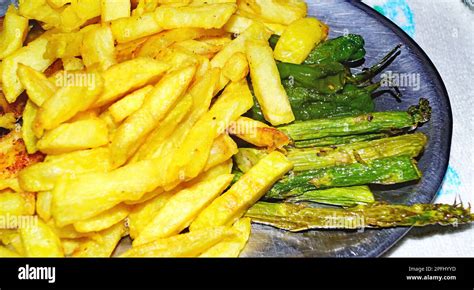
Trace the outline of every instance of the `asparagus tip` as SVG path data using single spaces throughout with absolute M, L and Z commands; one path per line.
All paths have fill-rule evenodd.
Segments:
M 430 105 L 428 100 L 424 98 L 421 98 L 418 105 L 414 105 L 410 107 L 409 106 L 408 112 L 411 116 L 412 115 L 415 121 L 416 122 L 420 124 L 426 123 L 430 120 L 431 116 L 432 109 Z

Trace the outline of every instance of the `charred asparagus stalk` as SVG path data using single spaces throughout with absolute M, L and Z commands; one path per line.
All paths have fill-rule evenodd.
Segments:
M 337 208 L 315 208 L 300 204 L 258 202 L 246 212 L 246 216 L 251 217 L 253 222 L 268 225 L 295 232 L 311 229 L 346 229 L 369 228 L 382 228 L 404 226 L 451 225 L 470 223 L 474 221 L 474 214 L 470 214 L 470 208 L 465 208 L 460 205 L 434 204 L 393 205 L 378 203 L 370 205 L 363 205 L 347 209 Z
M 427 142 L 427 137 L 422 133 L 415 133 L 369 141 L 360 142 L 338 146 L 301 149 L 289 149 L 287 157 L 294 165 L 293 171 L 303 171 L 338 165 L 355 163 L 358 162 L 366 163 L 376 159 L 385 157 L 406 155 L 414 158 L 420 154 Z
M 363 204 L 370 204 L 375 202 L 374 197 L 368 186 L 354 186 L 350 187 L 332 188 L 327 189 L 307 191 L 299 195 L 292 196 L 285 201 L 292 202 L 298 202 L 305 201 L 346 207 L 350 207 Z
M 289 136 L 294 141 L 307 140 L 328 137 L 348 136 L 352 135 L 370 133 L 380 133 L 406 129 L 413 130 L 421 124 L 426 122 L 430 119 L 431 111 L 428 100 L 420 98 L 419 105 L 411 106 L 407 112 L 399 111 L 375 112 L 356 116 L 346 117 L 341 117 L 322 119 L 318 119 L 302 122 L 298 122 L 285 126 L 279 127 L 279 129 Z
M 305 140 L 299 141 L 295 141 L 293 144 L 294 147 L 299 148 L 305 148 L 316 147 L 336 145 L 348 144 L 357 142 L 374 140 L 388 137 L 390 135 L 383 133 L 375 133 L 373 134 L 356 135 L 344 136 L 339 136 L 327 137 L 316 139 Z
M 421 173 L 417 167 L 416 162 L 409 156 L 396 156 L 377 159 L 365 164 L 361 163 L 357 163 L 305 171 L 288 175 L 276 183 L 265 196 L 266 198 L 279 199 L 285 199 L 290 197 L 299 195 L 307 191 L 318 189 L 333 187 L 340 187 L 371 184 L 393 184 L 406 182 L 416 180 L 421 177 Z

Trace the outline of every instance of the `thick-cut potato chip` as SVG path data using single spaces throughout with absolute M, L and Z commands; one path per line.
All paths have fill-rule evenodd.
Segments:
M 18 176 L 21 188 L 26 191 L 33 192 L 52 190 L 56 181 L 61 177 L 68 175 L 92 172 L 104 172 L 111 169 L 110 157 L 108 148 L 96 148 L 96 149 L 77 151 L 60 155 L 48 156 L 44 162 L 37 163 L 22 170 Z
M 109 25 L 101 25 L 93 28 L 84 33 L 81 49 L 81 55 L 85 66 L 89 69 L 96 69 L 103 71 L 117 63 L 115 53 L 115 44 L 112 31 Z
M 128 205 L 120 204 L 98 215 L 88 219 L 81 221 L 79 221 L 73 224 L 75 229 L 79 232 L 94 232 L 103 230 L 109 228 L 119 222 L 125 219 L 128 215 L 130 211 Z
M 0 61 L 6 57 L 14 52 L 18 49 L 22 47 L 27 34 L 29 29 L 28 23 L 28 19 L 25 18 L 19 15 L 14 5 L 12 3 L 9 7 L 5 15 L 3 23 L 3 29 L 0 33 Z
M 107 22 L 121 18 L 125 18 L 130 17 L 131 11 L 131 4 L 130 0 L 101 0 L 101 8 L 102 22 Z
M 25 46 L 16 51 L 4 59 L 2 63 L 1 77 L 2 83 L 2 89 L 8 102 L 12 104 L 23 91 L 24 88 L 19 79 L 17 72 L 19 63 L 29 66 L 38 71 L 43 72 L 53 63 L 54 59 L 49 59 L 44 57 L 48 42 L 47 38 L 42 36 Z
M 178 235 L 164 239 L 159 239 L 152 242 L 135 247 L 133 247 L 122 255 L 122 257 L 196 257 L 222 240 L 235 235 L 237 233 L 232 228 L 226 227 L 213 227 Z
M 174 194 L 140 233 L 133 243 L 134 246 L 144 244 L 160 238 L 166 238 L 178 234 L 188 226 L 201 210 L 207 206 L 219 195 L 223 192 L 233 179 L 233 174 L 225 174 L 209 180 L 205 180 L 196 184 L 189 188 L 186 188 Z
M 222 4 L 212 4 L 197 6 L 178 7 L 164 6 L 158 7 L 155 11 L 155 18 L 159 25 L 160 26 L 165 29 L 170 29 L 188 27 L 211 29 L 212 28 L 222 28 L 236 10 L 236 5 L 232 3 L 224 3 Z
M 59 11 L 54 9 L 48 4 L 46 0 L 19 0 L 19 14 L 29 19 L 34 19 L 43 22 L 51 27 L 59 27 L 61 23 L 61 16 Z
M 155 160 L 145 160 L 135 163 L 128 164 L 113 171 L 104 173 L 91 173 L 79 175 L 75 178 L 65 178 L 56 183 L 53 192 L 53 216 L 59 226 L 62 226 L 90 218 L 125 201 L 131 200 L 131 201 L 140 199 L 146 193 L 152 191 L 162 184 L 160 177 L 162 169 L 156 166 Z
M 36 148 L 37 139 L 35 135 L 33 127 L 34 127 L 34 123 L 37 115 L 38 107 L 30 100 L 28 100 L 25 107 L 22 118 L 23 122 L 21 130 L 22 130 L 22 137 L 25 144 L 26 149 L 29 154 L 33 154 L 38 151 L 37 146 Z
M 227 191 L 222 195 L 213 201 L 210 206 L 203 210 L 193 222 L 190 227 L 190 231 L 216 226 L 232 224 L 242 216 L 248 208 L 261 198 L 264 193 L 279 179 L 292 168 L 292 165 L 282 153 L 274 151 L 262 159 L 246 173 Z
M 84 120 L 71 123 L 65 123 L 50 131 L 47 131 L 37 143 L 37 148 L 42 152 L 48 154 L 58 154 L 70 152 L 77 150 L 81 150 L 99 147 L 109 143 L 107 124 L 99 118 L 93 118 L 95 119 Z
M 239 13 L 245 16 L 256 16 L 268 22 L 288 25 L 294 21 L 305 17 L 307 13 L 307 8 L 306 3 L 302 0 L 289 0 L 285 1 L 277 0 L 239 0 Z
M 153 91 L 153 86 L 150 85 L 138 90 L 137 90 L 130 94 L 113 104 L 108 109 L 114 119 L 115 122 L 119 123 L 121 122 L 135 112 L 142 106 L 146 96 L 152 89 Z
M 222 134 L 215 139 L 210 152 L 204 171 L 206 171 L 230 159 L 234 155 L 238 153 L 238 149 L 237 145 L 230 136 L 226 134 Z
M 19 63 L 17 72 L 19 79 L 21 83 L 25 88 L 29 98 L 35 105 L 40 106 L 48 99 L 53 96 L 57 89 L 56 85 L 51 81 L 42 73 L 35 70 L 28 66 Z
M 149 12 L 139 15 L 135 15 L 129 18 L 125 18 L 117 19 L 111 22 L 111 26 L 113 35 L 115 39 L 118 43 L 125 43 L 158 33 L 163 30 L 158 24 L 154 17 L 154 13 Z
M 94 107 L 100 107 L 113 102 L 127 94 L 127 93 L 144 86 L 156 82 L 169 67 L 170 65 L 150 58 L 140 57 L 113 66 L 101 74 L 104 80 L 104 90 L 95 104 Z
M 221 257 L 225 258 L 238 257 L 241 252 L 245 246 L 249 238 L 251 231 L 251 218 L 242 218 L 233 224 L 233 228 L 238 233 L 234 236 L 230 237 L 223 240 L 200 255 L 200 257 Z
M 315 18 L 303 18 L 291 23 L 281 36 L 276 45 L 274 52 L 275 59 L 284 62 L 297 64 L 301 64 L 306 59 L 313 48 L 327 37 L 328 31 L 328 27 Z
M 49 130 L 54 129 L 64 122 L 69 120 L 80 112 L 85 111 L 91 107 L 97 99 L 103 90 L 103 80 L 99 73 L 80 73 L 82 72 L 66 73 L 57 75 L 58 84 L 62 83 L 64 85 L 54 93 L 55 94 L 45 101 L 41 106 L 38 111 L 34 126 L 37 137 L 41 137 L 44 130 Z M 58 80 L 61 75 L 63 80 Z
M 234 121 L 253 106 L 253 99 L 245 79 L 242 82 L 230 84 L 212 107 L 193 127 L 182 144 L 173 157 L 173 161 L 168 169 L 166 181 L 171 184 L 177 180 L 189 180 L 197 176 L 205 168 L 214 139 L 226 129 L 232 121 Z
M 72 254 L 73 257 L 110 257 L 115 249 L 120 240 L 125 232 L 125 227 L 123 222 L 120 222 L 115 225 L 98 233 L 98 235 L 88 239 L 77 248 Z
M 235 122 L 234 122 L 228 130 L 230 134 L 234 135 L 245 141 L 258 147 L 266 147 L 272 150 L 276 148 L 281 148 L 289 144 L 290 140 L 284 133 L 275 128 L 269 126 L 264 123 L 245 117 L 241 117 Z
M 52 195 L 51 191 L 43 191 L 38 193 L 36 197 L 36 212 L 38 216 L 42 219 L 47 222 L 49 221 L 51 217 L 51 213 Z
M 19 230 L 21 240 L 24 246 L 26 256 L 31 257 L 63 257 L 64 255 L 61 243 L 59 238 L 56 234 L 55 231 L 40 219 L 39 218 L 35 224 L 29 225 L 25 227 L 20 227 Z
M 274 58 L 272 49 L 267 42 L 248 41 L 246 48 L 247 56 L 249 63 L 252 83 L 256 97 L 262 109 L 263 114 L 266 120 L 270 122 L 273 126 L 290 123 L 295 120 L 287 94 L 281 83 L 280 75 Z
M 237 82 L 241 80 L 247 76 L 249 72 L 249 67 L 247 59 L 245 54 L 241 52 L 237 52 L 230 58 L 228 60 L 223 67 L 222 74 L 233 82 Z
M 133 155 L 138 148 L 143 142 L 147 135 L 156 127 L 166 114 L 176 102 L 185 92 L 192 80 L 196 69 L 194 65 L 166 75 L 162 79 L 147 96 L 142 106 L 128 118 L 124 122 L 117 130 L 114 135 L 111 145 L 111 153 L 114 166 L 119 166 L 125 163 L 129 157 Z
M 35 211 L 35 195 L 31 193 L 23 193 L 13 192 L 10 190 L 6 189 L 1 191 L 0 192 L 0 204 L 2 205 L 0 208 L 0 216 L 8 216 L 6 215 L 15 216 L 20 216 L 33 215 Z

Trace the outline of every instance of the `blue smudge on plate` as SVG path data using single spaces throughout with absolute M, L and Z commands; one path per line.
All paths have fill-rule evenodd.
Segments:
M 459 175 L 455 169 L 450 165 L 448 168 L 441 187 L 438 193 L 437 194 L 438 196 L 445 195 L 454 195 L 458 194 L 458 190 L 461 184 L 461 180 Z
M 381 5 L 375 5 L 373 8 L 394 22 L 408 34 L 412 37 L 414 37 L 416 29 L 415 28 L 415 23 L 413 13 L 411 9 L 406 0 L 387 0 Z

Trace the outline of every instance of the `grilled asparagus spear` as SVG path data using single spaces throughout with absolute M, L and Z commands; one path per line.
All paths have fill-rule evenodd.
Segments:
M 357 116 L 320 119 L 294 123 L 286 126 L 279 127 L 279 129 L 289 136 L 293 141 L 308 140 L 326 137 L 330 137 L 347 136 L 359 134 L 389 132 L 395 130 L 402 130 L 404 129 L 413 130 L 419 125 L 428 121 L 431 114 L 431 108 L 427 99 L 420 99 L 419 105 L 411 106 L 407 112 L 400 111 L 376 112 L 365 114 Z
M 364 141 L 368 141 L 387 137 L 390 135 L 383 133 L 375 133 L 373 134 L 356 135 L 344 136 L 339 136 L 327 137 L 316 139 L 305 140 L 299 141 L 294 141 L 293 146 L 297 148 L 305 148 L 326 146 L 346 144 Z
M 246 216 L 252 218 L 252 222 L 269 225 L 294 232 L 312 229 L 346 229 L 369 228 L 382 228 L 402 226 L 423 226 L 439 224 L 440 225 L 455 225 L 459 224 L 470 223 L 474 221 L 474 214 L 470 213 L 470 208 L 465 208 L 460 205 L 434 204 L 394 205 L 378 203 L 370 205 L 362 205 L 347 209 L 337 208 L 315 208 L 300 204 L 258 202 L 246 212 Z

